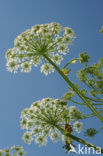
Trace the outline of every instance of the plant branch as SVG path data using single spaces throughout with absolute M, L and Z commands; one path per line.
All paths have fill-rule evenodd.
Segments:
M 53 66 L 62 77 L 68 84 L 78 95 L 84 102 L 91 110 L 101 121 L 102 122 L 103 122 L 103 118 L 102 117 L 96 110 L 85 98 L 81 93 L 74 85 L 68 78 L 59 68 L 48 56 L 44 55 L 43 55 L 48 61 L 49 63 L 53 65 Z
M 69 133 L 65 135 L 80 143 L 88 146 L 89 147 L 94 148 L 94 150 L 98 150 L 98 147 L 88 142 L 87 142 L 84 140 Z M 65 134 L 64 133 L 64 129 L 62 129 L 62 128 L 57 126 L 57 129 L 61 131 L 61 133 Z M 103 149 L 101 149 L 101 153 L 103 153 Z
M 84 103 L 80 103 L 71 99 L 68 101 L 70 101 L 76 104 L 81 105 L 87 105 Z
M 73 59 L 68 62 L 63 68 L 65 68 L 71 63 L 73 62 L 71 61 L 81 60 L 78 58 L 74 59 Z
M 83 115 L 83 119 L 84 118 L 94 117 L 96 115 L 94 113 L 90 113 L 92 114 Z M 103 112 L 103 110 L 98 111 L 100 114 L 102 114 Z
M 81 105 L 87 105 L 84 103 L 80 103 L 71 99 L 68 100 L 76 104 Z M 103 105 L 103 103 L 97 103 L 99 104 L 96 103 L 91 104 L 93 105 L 97 105 L 95 106 Z M 98 108 L 97 108 L 95 109 L 100 109 Z
M 103 102 L 103 99 L 96 99 L 89 97 L 85 96 L 85 98 L 86 98 L 93 101 L 98 102 Z
M 103 129 L 103 125 L 98 131 L 97 129 L 97 133 L 101 131 Z

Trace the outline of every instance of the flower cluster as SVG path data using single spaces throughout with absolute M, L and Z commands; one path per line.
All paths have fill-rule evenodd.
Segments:
M 96 135 L 97 134 L 97 130 L 93 128 L 90 128 L 86 130 L 85 135 L 85 136 L 92 137 Z
M 0 150 L 0 156 L 17 156 L 15 155 L 21 156 L 25 155 L 25 153 L 22 147 L 18 146 L 12 146 L 11 148 L 7 148 L 3 150 Z
M 51 24 L 46 24 L 36 25 L 32 27 L 32 28 L 25 31 L 19 35 L 17 37 L 14 42 L 14 48 L 10 49 L 6 52 L 7 65 L 7 69 L 11 72 L 12 72 L 16 73 L 19 68 L 21 72 L 30 72 L 33 65 L 36 66 L 38 66 L 43 60 L 43 63 L 41 67 L 41 72 L 44 72 L 45 75 L 54 71 L 53 67 L 46 61 L 45 56 L 48 56 L 54 62 L 59 65 L 63 59 L 62 55 L 64 55 L 69 51 L 68 46 L 72 44 L 72 41 L 75 36 L 74 32 L 71 28 L 67 27 L 62 27 L 60 24 L 56 23 L 49 23 Z
M 62 100 L 49 98 L 45 98 L 40 101 L 37 101 L 32 104 L 29 108 L 24 109 L 21 113 L 21 125 L 22 129 L 26 129 L 26 131 L 23 136 L 24 143 L 25 142 L 29 144 L 33 141 L 31 140 L 35 140 L 36 143 L 40 144 L 40 146 L 48 144 L 47 143 L 47 138 L 49 137 L 52 141 L 56 142 L 62 139 L 62 132 L 60 131 L 61 127 L 63 129 L 65 129 L 65 125 L 67 121 L 70 122 L 71 118 L 70 114 L 69 109 L 66 102 Z
M 75 93 L 74 91 L 70 91 L 66 93 L 65 93 L 63 97 L 63 99 L 67 101 L 73 98 L 71 97 L 74 97 Z
M 79 55 L 80 61 L 80 63 L 88 63 L 89 59 L 89 56 L 85 53 L 87 52 L 84 52 Z
M 64 94 L 62 98 L 64 99 L 62 100 L 68 101 L 72 99 L 75 95 L 76 94 L 72 88 L 70 86 L 68 89 L 68 92 Z M 81 87 L 76 83 L 73 84 L 75 88 L 79 89 Z
M 95 97 L 99 94 L 103 94 L 103 58 L 101 58 L 98 62 L 88 67 L 81 69 L 77 74 L 78 77 L 80 81 L 84 82 L 91 90 L 90 91 L 90 95 Z
M 77 120 L 82 119 L 83 115 L 82 112 L 81 112 L 74 106 L 70 106 L 69 110 L 70 118 L 73 120 Z
M 76 121 L 73 126 L 74 126 L 75 129 L 79 134 L 80 132 L 83 128 L 83 126 L 82 122 Z

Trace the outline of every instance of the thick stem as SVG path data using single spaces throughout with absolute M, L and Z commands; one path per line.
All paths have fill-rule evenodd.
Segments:
M 94 150 L 98 150 L 98 147 L 88 142 L 87 142 L 84 140 L 73 135 L 69 133 L 65 135 L 80 143 L 88 146 L 89 147 L 94 148 Z M 60 128 L 62 127 L 56 126 L 59 131 L 61 131 L 62 134 L 64 134 L 64 129 Z M 101 153 L 103 153 L 103 149 L 101 149 Z
M 48 56 L 44 55 L 42 56 L 45 57 L 48 61 L 49 63 L 53 65 L 53 66 L 62 77 L 68 84 L 78 95 L 84 102 L 91 110 L 101 121 L 102 122 L 103 122 L 103 118 L 102 117 L 96 110 L 85 98 L 81 93 L 74 85 L 68 78 L 59 68 Z

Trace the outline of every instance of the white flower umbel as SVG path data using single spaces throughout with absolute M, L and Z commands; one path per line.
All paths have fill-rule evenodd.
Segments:
M 33 138 L 32 137 L 32 133 L 28 131 L 26 131 L 23 136 L 23 139 L 25 143 L 30 144 L 32 142 Z
M 14 146 L 16 145 L 12 146 L 11 148 L 7 148 L 3 150 L 0 149 L 0 156 L 22 156 L 26 154 L 24 151 L 23 147 L 19 146 Z
M 22 111 L 21 116 L 21 128 L 25 129 L 26 131 L 23 136 L 24 143 L 25 142 L 29 144 L 33 139 L 37 143 L 41 145 L 39 146 L 46 145 L 47 141 L 47 137 L 48 137 L 55 142 L 59 141 L 61 138 L 61 133 L 58 129 L 58 127 L 62 127 L 64 130 L 65 124 L 65 120 L 69 119 L 69 112 L 68 108 L 66 104 L 63 100 L 55 99 L 55 100 L 51 98 L 45 98 L 40 101 L 34 102 L 27 110 L 27 108 Z
M 77 111 L 76 107 L 72 106 L 68 110 L 68 106 L 66 102 L 62 100 L 58 99 L 46 98 L 43 99 L 35 102 L 29 107 L 31 108 L 25 108 L 21 113 L 21 120 L 20 125 L 21 123 L 21 128 L 26 130 L 23 136 L 23 138 L 24 142 L 30 144 L 33 140 L 41 146 L 47 144 L 47 142 L 48 136 L 52 141 L 56 142 L 60 140 L 62 140 L 63 131 L 61 131 L 61 129 L 65 131 L 65 124 L 66 124 L 71 121 L 71 115 L 70 113 L 71 109 L 76 109 Z M 82 127 L 77 128 L 80 130 L 81 128 Z M 76 125 L 73 126 L 77 126 L 77 123 Z M 71 125 L 72 127 L 72 122 Z M 74 123 L 74 120 L 73 121 Z M 77 132 L 77 129 L 76 130 Z
M 41 135 L 39 135 L 35 138 L 35 142 L 41 146 L 48 144 L 47 143 L 47 137 L 43 135 L 39 134 Z
M 79 134 L 80 132 L 83 128 L 83 123 L 78 121 L 76 121 L 73 125 L 75 129 Z
M 61 137 L 60 132 L 53 132 L 55 133 L 51 133 L 50 135 L 51 141 L 52 139 L 55 143 L 56 142 L 62 139 L 62 135 Z
M 52 65 L 48 63 L 46 63 L 42 65 L 41 68 L 41 72 L 42 72 L 46 75 L 48 75 L 48 73 L 54 72 L 54 69 Z
M 12 72 L 16 73 L 19 68 L 21 72 L 30 72 L 33 65 L 36 66 L 37 66 L 41 63 L 43 63 L 41 67 L 41 72 L 42 72 L 46 75 L 49 73 L 54 72 L 53 66 L 52 68 L 45 58 L 45 56 L 48 56 L 54 63 L 59 64 L 60 64 L 63 59 L 62 55 L 66 55 L 69 50 L 69 47 L 72 43 L 73 38 L 75 37 L 74 32 L 71 28 L 67 27 L 63 27 L 58 23 L 48 23 L 50 24 L 46 24 L 36 25 L 32 27 L 32 28 L 25 31 L 19 35 L 17 37 L 14 42 L 14 48 L 10 49 L 6 52 L 7 65 L 7 69 L 11 72 Z M 48 69 L 46 68 L 45 70 L 44 66 L 45 68 L 48 64 Z
M 72 120 L 78 120 L 82 118 L 82 112 L 81 112 L 74 106 L 70 106 L 69 111 L 70 109 L 69 113 L 71 121 Z

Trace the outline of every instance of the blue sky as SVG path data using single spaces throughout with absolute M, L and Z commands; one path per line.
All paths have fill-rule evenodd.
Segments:
M 96 61 L 103 56 L 103 36 L 99 34 L 99 30 L 103 24 L 103 0 L 77 0 L 40 0 L 8 0 L 0 0 L 0 96 L 0 133 L 0 148 L 4 148 L 9 147 L 13 145 L 22 145 L 27 153 L 28 156 L 32 156 L 36 155 L 41 156 L 50 156 L 55 155 L 64 156 L 65 154 L 62 148 L 61 149 L 62 143 L 55 144 L 49 141 L 48 146 L 39 148 L 34 142 L 30 145 L 25 144 L 21 139 L 23 132 L 21 129 L 19 124 L 20 120 L 20 114 L 23 109 L 30 106 L 32 102 L 47 97 L 60 98 L 66 92 L 68 87 L 64 81 L 56 72 L 48 76 L 47 77 L 40 73 L 40 68 L 33 68 L 31 72 L 26 74 L 24 73 L 13 74 L 7 71 L 6 66 L 5 54 L 6 50 L 13 47 L 13 43 L 16 36 L 27 29 L 36 24 L 41 24 L 53 22 L 59 22 L 63 26 L 68 26 L 74 29 L 76 34 L 76 38 L 71 48 L 69 54 L 62 63 L 63 66 L 69 59 L 74 57 L 78 57 L 78 54 L 86 50 L 90 57 L 91 63 Z M 90 127 L 95 127 L 98 129 L 101 125 L 100 121 L 96 119 L 95 120 L 91 119 L 90 121 L 85 120 L 84 125 L 84 129 Z M 72 82 L 76 82 L 76 72 L 80 67 L 79 63 L 78 66 L 73 65 L 70 78 Z M 103 143 L 101 139 L 101 134 L 97 134 L 99 135 L 93 140 L 87 138 L 87 140 L 99 145 L 103 146 Z M 74 134 L 78 136 L 77 132 Z M 85 108 L 80 108 L 83 110 Z M 69 104 L 72 105 L 72 103 Z

